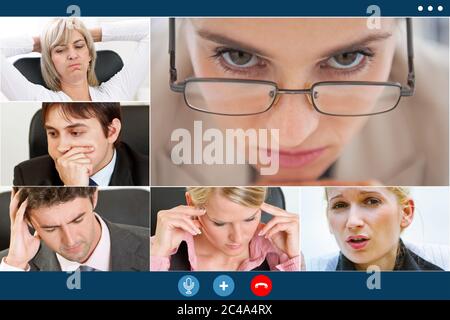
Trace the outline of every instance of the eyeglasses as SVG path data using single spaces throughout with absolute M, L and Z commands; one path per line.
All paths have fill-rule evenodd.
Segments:
M 408 67 L 407 85 L 403 86 L 396 82 L 356 81 L 325 81 L 312 84 L 309 89 L 280 89 L 275 82 L 259 80 L 220 78 L 189 78 L 177 83 L 177 70 L 175 64 L 175 18 L 169 18 L 170 89 L 175 92 L 183 93 L 186 105 L 192 109 L 207 113 L 228 116 L 245 116 L 254 115 L 266 112 L 274 106 L 282 94 L 305 94 L 308 101 L 318 113 L 333 116 L 368 116 L 388 112 L 396 108 L 402 96 L 410 96 L 414 95 L 415 79 L 413 56 L 412 22 L 410 17 L 406 19 Z

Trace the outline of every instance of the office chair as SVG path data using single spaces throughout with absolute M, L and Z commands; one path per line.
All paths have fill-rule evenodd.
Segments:
M 125 142 L 134 150 L 144 155 L 149 155 L 149 106 L 145 105 L 136 106 L 122 106 L 122 120 L 121 141 Z M 48 154 L 47 145 L 47 139 L 45 130 L 43 126 L 42 113 L 40 108 L 32 118 L 30 126 L 29 137 L 29 153 L 30 159 L 39 156 Z
M 99 190 L 99 194 L 98 203 L 95 211 L 110 222 L 144 227 L 149 228 L 149 194 L 148 190 L 140 189 L 115 189 Z M 10 239 L 10 223 L 9 214 L 10 192 L 4 192 L 0 194 L 0 251 L 8 248 Z
M 123 68 L 123 62 L 119 55 L 115 52 L 110 50 L 101 50 L 97 52 L 97 58 L 95 68 L 95 72 L 100 83 L 107 81 Z M 30 81 L 35 84 L 42 85 L 48 89 L 42 76 L 40 64 L 40 57 L 25 57 L 17 60 L 12 64 Z
M 156 229 L 157 213 L 161 210 L 165 210 L 173 208 L 179 205 L 186 205 L 185 195 L 186 189 L 182 187 L 152 187 L 150 192 L 151 194 L 151 235 L 154 235 Z M 272 205 L 285 209 L 286 205 L 284 195 L 280 187 L 270 187 L 268 190 L 268 197 L 265 201 Z M 262 214 L 262 221 L 265 223 L 271 219 L 271 215 L 264 212 Z

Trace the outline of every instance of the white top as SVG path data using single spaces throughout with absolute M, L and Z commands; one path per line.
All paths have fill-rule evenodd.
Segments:
M 89 87 L 90 96 L 93 101 L 129 101 L 133 99 L 141 83 L 149 73 L 149 20 L 131 20 L 129 21 L 123 21 L 102 25 L 102 42 L 111 41 L 137 41 L 138 45 L 133 56 L 115 76 L 97 87 Z M 23 101 L 27 100 L 52 102 L 53 101 L 73 101 L 68 95 L 61 91 L 56 92 L 48 89 L 41 85 L 34 84 L 28 81 L 6 58 L 17 55 L 31 53 L 33 48 L 33 39 L 30 37 L 25 37 L 4 38 L 0 39 L 0 80 L 1 90 L 6 97 L 10 100 L 18 100 Z
M 96 216 L 101 226 L 101 236 L 99 241 L 95 249 L 87 261 L 83 265 L 91 267 L 96 269 L 100 271 L 111 271 L 111 243 L 109 231 L 104 221 L 96 213 Z M 61 268 L 61 271 L 71 272 L 77 270 L 81 265 L 77 262 L 72 261 L 68 260 L 56 253 L 57 258 Z M 26 270 L 25 270 L 8 265 L 5 261 L 5 258 L 3 258 L 0 264 L 0 271 L 29 271 L 30 267 Z
M 116 156 L 116 151 L 114 148 L 114 151 L 113 156 L 111 160 L 106 166 L 90 177 L 98 186 L 108 186 L 110 182 L 114 170 L 117 154 Z

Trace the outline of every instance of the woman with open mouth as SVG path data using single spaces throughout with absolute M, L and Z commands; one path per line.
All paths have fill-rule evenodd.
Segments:
M 402 241 L 401 236 L 402 232 L 411 225 L 414 218 L 415 208 L 414 201 L 409 194 L 409 189 L 402 187 L 327 187 L 326 191 L 327 209 L 327 217 L 330 230 L 334 236 L 339 247 L 340 251 L 335 270 L 354 270 L 365 271 L 371 267 L 381 271 L 414 270 L 444 270 L 420 256 L 417 251 L 410 248 Z
M 158 212 L 155 235 L 151 239 L 151 261 L 150 270 L 155 271 L 180 270 L 205 271 L 217 271 L 221 270 L 234 271 L 266 270 L 289 271 L 300 271 L 299 226 L 299 219 L 298 214 L 289 213 L 282 209 L 265 203 L 267 188 L 263 187 L 188 187 L 186 194 L 187 206 L 181 205 L 174 208 Z M 262 210 L 271 215 L 270 221 L 265 224 L 261 223 Z

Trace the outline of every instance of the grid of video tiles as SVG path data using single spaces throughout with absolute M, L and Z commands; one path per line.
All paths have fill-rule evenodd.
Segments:
M 449 157 L 448 37 L 440 36 L 448 27 L 448 19 L 383 18 L 377 28 L 370 28 L 366 18 L 17 18 L 0 19 L 1 66 L 0 71 L 0 271 L 363 271 L 374 267 L 381 271 L 450 270 Z

